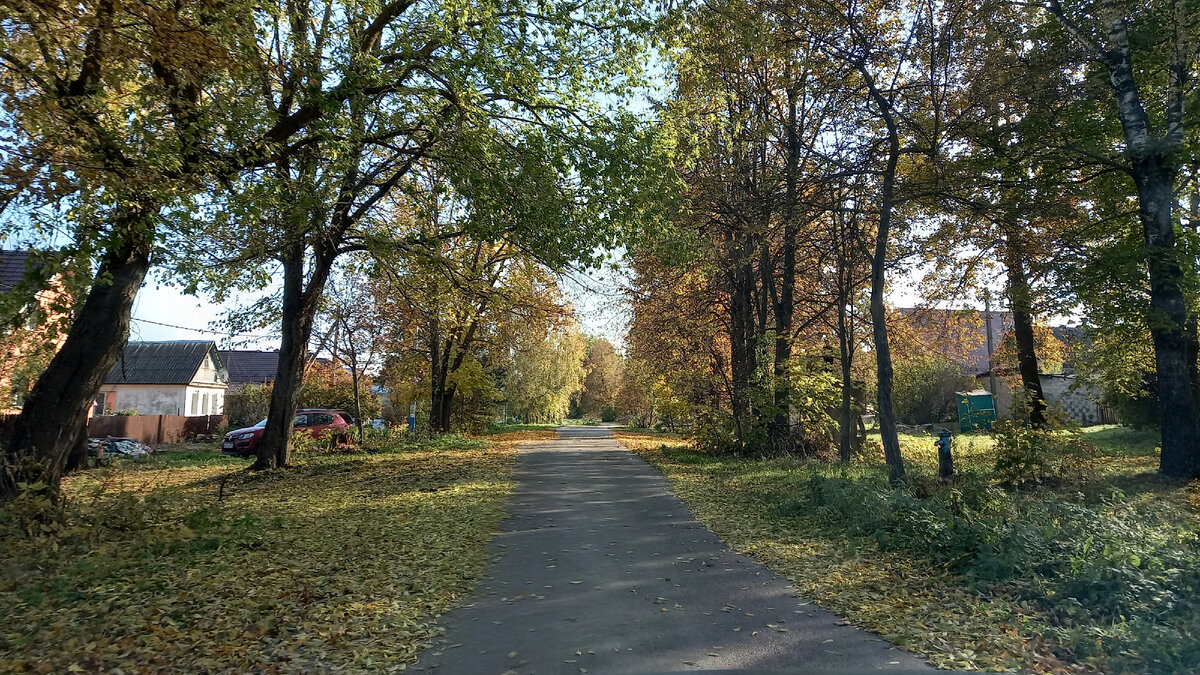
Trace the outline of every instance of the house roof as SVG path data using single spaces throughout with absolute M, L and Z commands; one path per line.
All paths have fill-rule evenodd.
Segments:
M 279 351 L 227 350 L 221 350 L 219 354 L 229 373 L 229 384 L 232 386 L 248 384 L 260 384 L 273 381 L 277 371 L 279 355 Z
M 210 351 L 219 359 L 214 341 L 192 341 L 134 342 L 128 343 L 121 357 L 106 379 L 106 384 L 188 384 L 193 380 Z
M 0 250 L 0 292 L 7 292 L 24 279 L 27 268 L 27 262 L 31 255 L 31 251 L 25 250 Z
M 229 350 L 221 350 L 219 353 L 222 361 L 228 370 L 230 387 L 248 384 L 261 384 L 274 381 L 278 369 L 279 351 Z M 329 363 L 328 359 L 318 357 L 317 361 L 321 363 Z

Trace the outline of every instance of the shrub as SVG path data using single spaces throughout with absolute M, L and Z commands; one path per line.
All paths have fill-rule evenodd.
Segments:
M 601 421 L 608 423 L 615 422 L 618 417 L 618 410 L 613 406 L 608 404 L 601 412 Z
M 1009 420 L 999 420 L 993 424 L 992 435 L 995 441 L 995 457 L 994 470 L 996 479 L 1004 486 L 1014 488 L 1042 483 L 1049 478 L 1067 479 L 1080 477 L 1087 471 L 1092 450 L 1083 440 L 1078 430 L 1064 429 L 1052 422 L 1046 429 L 1037 429 Z
M 255 424 L 267 416 L 272 390 L 272 384 L 247 384 L 236 390 L 227 393 L 224 400 L 223 412 L 230 427 L 234 429 L 246 427 Z
M 893 396 L 897 421 L 906 424 L 919 424 L 954 421 L 957 417 L 957 391 L 975 389 L 975 382 L 963 373 L 961 367 L 942 356 L 925 355 L 899 361 L 895 364 L 894 387 Z

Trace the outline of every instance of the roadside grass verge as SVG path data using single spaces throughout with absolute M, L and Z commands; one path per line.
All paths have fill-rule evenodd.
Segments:
M 1192 673 L 1200 669 L 1200 514 L 1196 482 L 1189 486 L 1157 476 L 1155 444 L 1140 432 L 1103 427 L 1084 434 L 1095 449 L 1095 467 L 1086 478 L 1017 491 L 1001 490 L 990 475 L 990 437 L 955 437 L 957 479 L 949 485 L 938 484 L 932 436 L 902 436 L 910 478 L 908 490 L 890 490 L 880 460 L 867 456 L 844 467 L 834 463 L 793 458 L 748 459 L 703 453 L 678 436 L 617 431 L 618 439 L 663 471 L 697 515 L 732 547 L 759 559 L 788 578 L 808 598 L 944 668 L 1036 672 Z
M 521 432 L 480 438 L 446 437 L 427 442 L 384 446 L 378 452 L 299 454 L 295 467 L 261 474 L 244 471 L 247 462 L 210 451 L 171 452 L 70 476 L 63 487 L 68 497 L 61 519 L 35 526 L 17 503 L 0 512 L 0 600 L 7 612 L 0 630 L 0 672 L 248 672 L 374 672 L 400 670 L 439 632 L 434 620 L 470 590 L 486 564 L 486 547 L 504 513 L 517 444 L 545 436 L 545 432 Z
M 525 431 L 542 432 L 551 432 L 551 435 L 561 425 L 555 424 L 504 424 L 490 423 L 481 433 L 481 435 L 508 434 L 508 433 Z

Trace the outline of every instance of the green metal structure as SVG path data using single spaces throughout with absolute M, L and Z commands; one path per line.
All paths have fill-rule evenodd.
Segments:
M 956 393 L 960 426 L 960 431 L 965 432 L 982 429 L 990 431 L 992 422 L 996 420 L 996 413 L 994 397 L 992 393 L 982 389 Z

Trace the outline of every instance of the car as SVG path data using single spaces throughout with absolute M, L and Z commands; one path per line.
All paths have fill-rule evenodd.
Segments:
M 317 436 L 329 433 L 335 443 L 349 440 L 349 431 L 353 423 L 352 417 L 347 413 L 339 410 L 325 409 L 304 409 L 297 411 L 293 425 L 293 433 L 304 433 Z M 263 419 L 253 426 L 230 431 L 225 436 L 222 443 L 222 453 L 246 457 L 254 454 L 264 432 L 267 420 Z

